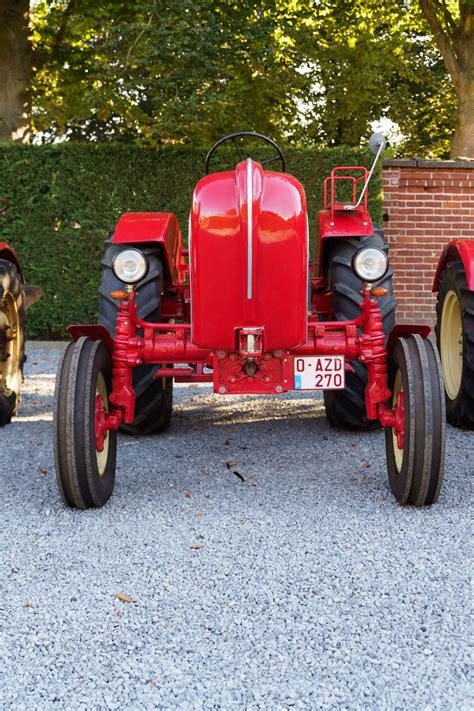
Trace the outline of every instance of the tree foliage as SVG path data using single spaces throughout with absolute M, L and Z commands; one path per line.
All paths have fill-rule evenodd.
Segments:
M 416 0 L 261 0 L 144 0 L 113 2 L 90 0 L 36 0 L 31 6 L 33 57 L 33 81 L 31 87 L 31 123 L 38 140 L 49 141 L 61 139 L 136 142 L 150 145 L 187 143 L 193 145 L 208 144 L 224 133 L 240 129 L 254 129 L 295 145 L 357 145 L 370 131 L 370 122 L 385 117 L 397 123 L 405 137 L 404 153 L 446 156 L 455 121 L 456 94 L 425 16 Z M 430 0 L 434 6 L 453 5 L 449 0 Z

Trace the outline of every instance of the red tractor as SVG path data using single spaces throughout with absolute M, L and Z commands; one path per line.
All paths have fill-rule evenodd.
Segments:
M 474 430 L 474 241 L 464 240 L 454 240 L 445 248 L 438 265 L 433 287 L 433 292 L 438 292 L 437 303 L 437 319 L 436 332 L 438 346 L 441 358 L 445 389 L 447 419 L 454 426 Z
M 23 273 L 17 256 L 11 246 L 5 242 L 0 242 L 0 426 L 10 423 L 12 416 L 16 414 L 23 377 L 23 367 L 25 359 L 25 316 L 27 308 L 41 296 L 42 291 L 40 287 L 24 284 Z M 8 200 L 1 199 L 0 213 L 5 211 L 8 206 Z
M 99 324 L 69 326 L 73 342 L 66 347 L 57 379 L 55 423 L 55 455 L 57 479 L 64 503 L 82 509 L 104 506 L 114 487 L 118 428 L 141 435 L 165 430 L 170 424 L 173 382 L 212 382 L 216 394 L 279 394 L 291 390 L 323 390 L 327 417 L 333 426 L 357 429 L 384 426 L 389 482 L 397 501 L 418 506 L 433 504 L 438 497 L 444 469 L 445 413 L 440 361 L 426 326 L 395 326 L 391 271 L 381 229 L 373 225 L 368 210 L 368 186 L 375 164 L 387 144 L 382 135 L 373 135 L 369 144 L 376 157 L 371 170 L 358 166 L 334 168 L 324 184 L 324 206 L 319 214 L 314 263 L 310 263 L 308 221 L 305 193 L 297 179 L 285 172 L 284 153 L 270 138 L 242 131 L 222 138 L 208 151 L 204 176 L 195 187 L 189 219 L 189 251 L 183 247 L 180 226 L 171 213 L 124 213 L 106 243 L 100 291 Z M 211 173 L 210 162 L 219 146 L 231 142 L 238 153 L 238 163 L 233 170 Z M 270 150 L 268 157 L 256 163 L 244 149 L 247 140 L 261 140 Z M 337 199 L 337 187 L 348 187 L 352 198 L 345 203 Z M 280 171 L 266 170 L 267 164 L 279 161 Z

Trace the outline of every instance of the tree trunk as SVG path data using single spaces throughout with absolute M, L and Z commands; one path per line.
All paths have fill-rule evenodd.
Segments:
M 29 15 L 29 0 L 0 0 L 0 142 L 12 140 L 24 142 L 29 141 L 29 110 L 27 93 L 31 78 L 31 47 L 29 37 L 28 19 Z
M 462 89 L 458 96 L 459 106 L 457 113 L 457 120 L 456 127 L 451 146 L 451 158 L 462 158 L 462 157 L 474 159 L 474 79 L 468 80 L 462 82 Z
M 458 57 L 459 79 L 459 84 L 456 88 L 459 105 L 457 115 L 457 124 L 451 147 L 451 158 L 465 157 L 474 159 L 474 7 L 469 3 L 465 2 L 460 4 L 461 18 L 461 30 L 456 41 L 456 48 Z

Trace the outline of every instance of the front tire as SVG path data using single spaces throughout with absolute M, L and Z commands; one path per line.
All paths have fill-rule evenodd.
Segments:
M 15 265 L 5 260 L 0 260 L 0 426 L 10 423 L 12 416 L 16 414 L 16 410 L 19 402 L 21 386 L 23 378 L 23 367 L 25 359 L 25 310 L 20 276 Z
M 120 429 L 135 435 L 144 435 L 168 430 L 172 414 L 173 390 L 173 378 L 154 377 L 161 366 L 150 364 L 142 364 L 133 369 L 132 382 L 136 396 L 134 421 L 131 425 L 123 424 Z M 139 246 L 149 262 L 149 268 L 147 275 L 136 287 L 136 302 L 139 319 L 155 323 L 161 322 L 161 298 L 164 272 L 161 248 L 157 246 Z M 100 288 L 99 323 L 104 325 L 114 338 L 118 308 L 117 301 L 110 296 L 111 292 L 124 288 L 123 283 L 117 279 L 112 269 L 112 261 L 116 254 L 130 245 L 112 243 L 113 235 L 110 235 L 105 244 L 105 253 L 102 263 L 102 279 Z
M 434 504 L 438 498 L 443 478 L 445 450 L 445 411 L 441 367 L 438 353 L 431 341 L 422 339 L 420 335 L 412 335 L 407 338 L 398 338 L 390 355 L 388 375 L 388 386 L 393 393 L 388 406 L 395 407 L 400 393 L 404 403 L 404 438 L 403 447 L 399 448 L 396 434 L 392 428 L 386 428 L 385 433 L 386 452 L 389 483 L 394 496 L 400 504 L 409 504 L 418 507 Z
M 96 425 L 101 411 L 109 409 L 108 397 L 112 388 L 112 367 L 110 355 L 103 342 L 81 337 L 77 342 L 68 344 L 59 367 L 56 385 L 54 425 L 54 448 L 56 476 L 61 498 L 67 507 L 85 509 L 103 506 L 111 496 L 115 481 L 117 434 L 116 430 L 108 430 L 101 451 L 96 447 Z
M 388 253 L 388 247 L 384 242 L 381 234 L 376 234 L 372 237 L 335 239 L 330 246 L 328 262 L 328 278 L 333 294 L 333 309 L 335 321 L 345 321 L 355 319 L 360 315 L 360 305 L 362 298 L 363 283 L 354 272 L 352 266 L 352 257 L 362 247 L 375 246 Z M 365 391 L 368 380 L 367 367 L 361 361 L 354 361 L 350 363 L 353 371 L 346 372 L 346 385 L 344 390 L 323 391 L 326 415 L 332 427 L 359 430 L 369 430 L 380 426 L 378 421 L 370 421 L 367 417 L 365 399 Z M 378 299 L 382 314 L 384 334 L 387 338 L 395 323 L 396 302 L 393 293 L 392 279 L 393 273 L 390 269 L 378 284 L 389 290 L 387 295 Z
M 441 359 L 445 388 L 447 422 L 456 427 L 473 430 L 474 426 L 474 292 L 468 289 L 466 277 L 462 261 L 455 261 L 445 268 L 441 275 L 436 309 L 437 313 L 436 336 Z

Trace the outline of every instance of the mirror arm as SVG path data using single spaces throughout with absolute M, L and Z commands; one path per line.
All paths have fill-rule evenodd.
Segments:
M 386 146 L 385 142 L 381 142 L 374 160 L 368 175 L 362 191 L 356 204 L 352 205 L 344 205 L 344 210 L 354 210 L 359 207 L 368 189 L 369 184 L 376 165 L 382 152 L 383 152 Z

